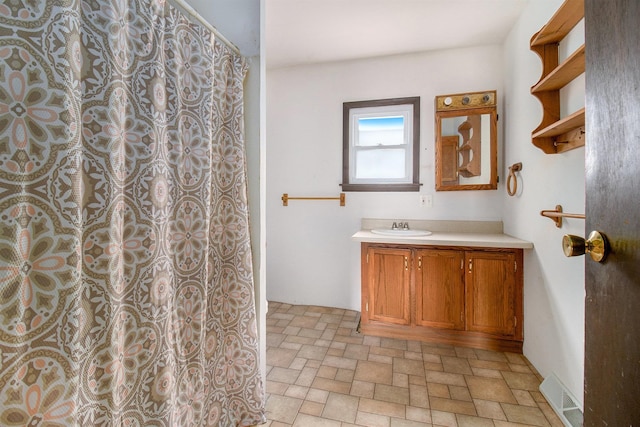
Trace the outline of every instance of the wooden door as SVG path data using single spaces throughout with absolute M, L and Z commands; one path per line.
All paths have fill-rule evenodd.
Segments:
M 416 252 L 417 263 L 415 277 L 416 307 L 416 325 L 460 330 L 465 328 L 464 316 L 465 292 L 464 277 L 464 252 L 453 250 L 439 250 L 425 249 Z
M 369 320 L 404 325 L 410 325 L 410 268 L 411 250 L 405 249 L 379 248 L 374 247 L 367 250 L 368 275 L 368 301 L 365 302 Z
M 465 260 L 466 268 L 466 312 L 467 330 L 511 337 L 515 335 L 516 327 L 516 258 L 513 252 L 501 252 L 467 251 Z
M 587 256 L 585 263 L 586 273 L 584 426 L 640 426 L 640 23 L 640 0 L 585 0 L 586 65 L 586 231 L 599 230 L 608 238 L 611 246 L 611 253 L 603 263 L 596 263 Z

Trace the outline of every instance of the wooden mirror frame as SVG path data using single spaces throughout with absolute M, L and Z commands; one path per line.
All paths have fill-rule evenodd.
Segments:
M 496 91 L 477 92 L 437 96 L 435 100 L 435 123 L 436 141 L 435 148 L 436 182 L 435 187 L 437 191 L 486 190 L 497 190 L 497 122 Z M 453 141 L 442 135 L 442 120 L 448 118 L 466 116 L 484 115 L 489 114 L 490 130 L 490 145 L 489 152 L 490 172 L 486 183 L 476 184 L 447 184 L 446 175 L 452 168 L 447 166 L 444 160 L 446 153 L 453 149 L 457 151 L 452 155 L 456 158 L 455 174 L 458 181 L 459 161 L 459 146 L 458 137 Z

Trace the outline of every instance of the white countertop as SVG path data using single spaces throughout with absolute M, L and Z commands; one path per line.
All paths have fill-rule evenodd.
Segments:
M 438 232 L 434 231 L 431 235 L 425 236 L 395 236 L 374 234 L 369 230 L 362 230 L 355 233 L 352 237 L 353 240 L 361 242 L 402 244 L 422 245 L 484 247 L 493 248 L 511 248 L 529 249 L 533 248 L 533 243 L 513 237 L 509 235 L 500 233 L 446 232 Z

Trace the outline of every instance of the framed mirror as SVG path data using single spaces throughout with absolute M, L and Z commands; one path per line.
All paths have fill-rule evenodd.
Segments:
M 497 124 L 496 91 L 479 92 L 437 96 L 435 100 L 436 120 L 435 124 L 436 138 L 436 191 L 483 190 L 497 190 Z

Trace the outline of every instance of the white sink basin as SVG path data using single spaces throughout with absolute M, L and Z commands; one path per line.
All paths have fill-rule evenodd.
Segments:
M 374 229 L 370 231 L 375 234 L 393 236 L 406 237 L 423 236 L 427 236 L 432 234 L 432 232 L 427 230 L 409 229 L 408 230 L 404 229 Z

